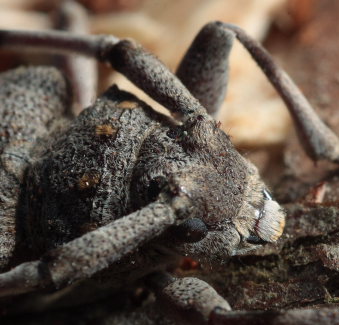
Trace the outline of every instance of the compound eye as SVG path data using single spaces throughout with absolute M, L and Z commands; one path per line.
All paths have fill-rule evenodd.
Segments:
M 252 233 L 252 234 L 249 235 L 246 239 L 246 240 L 248 243 L 258 245 L 262 245 L 267 244 L 267 241 L 264 240 L 257 236 Z
M 206 225 L 201 219 L 195 218 L 190 218 L 192 219 L 188 219 L 181 224 L 173 228 L 173 233 L 176 238 L 185 242 L 191 242 L 191 243 L 200 241 L 201 240 L 207 236 L 208 230 Z

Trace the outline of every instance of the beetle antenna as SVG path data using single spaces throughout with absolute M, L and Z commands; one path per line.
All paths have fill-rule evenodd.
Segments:
M 323 159 L 327 159 L 335 162 L 339 162 L 339 139 L 324 123 L 315 112 L 313 108 L 297 86 L 283 69 L 276 64 L 271 56 L 258 42 L 253 39 L 243 30 L 239 27 L 232 24 L 217 22 L 220 26 L 232 31 L 235 33 L 236 37 L 248 51 L 263 71 L 271 83 L 280 95 L 288 108 L 296 126 L 299 138 L 307 154 L 314 160 Z
M 64 31 L 34 31 L 12 30 L 0 30 L 0 48 L 17 49 L 23 50 L 48 52 L 54 54 L 77 54 L 89 57 L 92 57 L 102 61 L 103 59 L 103 53 L 107 48 L 117 44 L 120 40 L 116 37 L 109 35 L 74 35 Z

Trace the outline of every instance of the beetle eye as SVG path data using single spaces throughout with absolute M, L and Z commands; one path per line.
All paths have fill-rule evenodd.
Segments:
M 207 235 L 208 231 L 206 224 L 200 219 L 196 218 L 190 218 L 185 221 L 181 224 L 177 226 L 175 226 L 172 230 L 175 237 L 185 242 L 197 242 L 201 240 Z
M 265 200 L 273 200 L 272 196 L 265 188 L 263 191 L 263 195 Z
M 257 236 L 253 234 L 250 234 L 246 239 L 247 242 L 251 244 L 259 244 L 264 245 L 262 244 L 267 244 L 267 241 L 264 240 Z

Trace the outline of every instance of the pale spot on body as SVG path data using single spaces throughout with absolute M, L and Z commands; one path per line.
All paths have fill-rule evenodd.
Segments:
M 115 137 L 118 131 L 118 129 L 117 128 L 113 128 L 111 125 L 107 124 L 102 124 L 104 125 L 97 125 L 95 129 L 95 134 L 98 136 Z
M 90 173 L 84 173 L 82 177 L 79 179 L 78 184 L 79 189 L 83 190 L 91 188 L 99 183 L 100 179 L 100 177 L 98 173 L 92 172 L 88 172 Z

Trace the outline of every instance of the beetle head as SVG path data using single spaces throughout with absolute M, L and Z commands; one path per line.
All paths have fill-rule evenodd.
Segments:
M 181 224 L 170 229 L 170 234 L 174 239 L 176 247 L 182 254 L 200 258 L 224 260 L 226 256 L 240 254 L 256 247 L 260 244 L 268 242 L 274 242 L 281 236 L 284 226 L 285 218 L 284 213 L 277 202 L 273 200 L 266 187 L 259 175 L 257 168 L 238 153 L 234 148 L 228 136 L 207 116 L 199 116 L 187 121 L 184 125 L 180 144 L 191 158 L 193 163 L 189 172 L 185 171 L 174 175 L 170 181 L 171 190 L 177 195 L 186 195 L 192 202 L 189 212 L 189 218 Z

